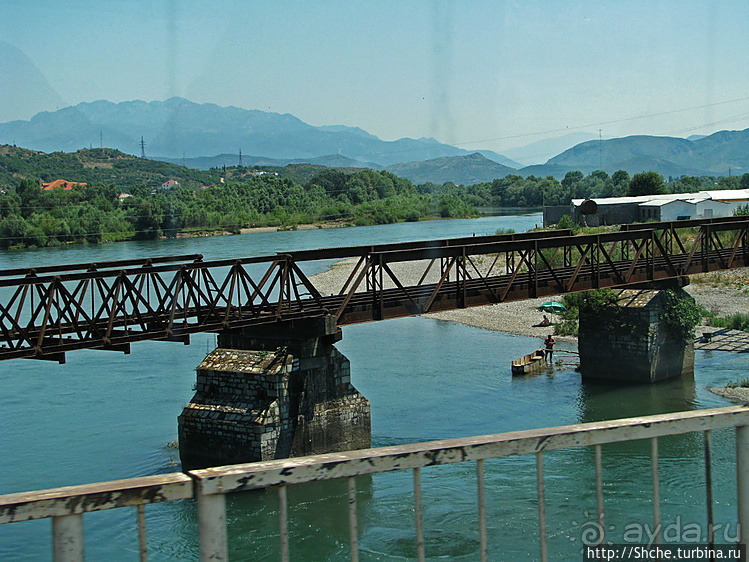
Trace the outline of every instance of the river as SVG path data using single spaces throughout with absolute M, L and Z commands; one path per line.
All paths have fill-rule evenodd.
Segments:
M 420 317 L 347 326 L 338 348 L 351 360 L 352 382 L 371 402 L 373 447 L 576 423 L 638 415 L 724 406 L 729 402 L 706 391 L 708 386 L 724 384 L 745 374 L 748 359 L 740 354 L 697 351 L 694 378 L 644 385 L 584 384 L 570 366 L 555 367 L 551 374 L 511 378 L 509 361 L 539 346 L 537 340 Z M 178 471 L 177 417 L 191 397 L 196 366 L 215 345 L 214 334 L 194 335 L 191 346 L 158 342 L 134 343 L 131 355 L 93 351 L 69 352 L 66 364 L 19 360 L 0 363 L 0 494 Z M 175 254 L 202 253 L 205 260 L 271 254 L 279 251 L 490 234 L 501 228 L 522 232 L 541 222 L 540 212 L 462 220 L 409 223 L 376 227 L 300 231 L 44 249 L 0 253 L 0 268 L 98 261 Z M 535 478 L 535 457 L 506 459 L 486 462 L 489 546 L 492 560 L 538 559 Z M 477 560 L 478 544 L 474 464 L 424 468 L 422 478 L 427 555 L 454 560 Z M 555 451 L 545 455 L 546 493 L 550 558 L 556 560 L 580 559 L 581 537 L 595 517 L 595 480 L 592 450 Z M 393 473 L 358 479 L 361 560 L 402 560 L 415 558 L 411 473 Z M 346 560 L 348 555 L 345 483 L 328 482 L 289 490 L 291 550 L 293 560 Z M 635 443 L 603 447 L 607 539 L 617 542 L 651 520 L 649 443 Z M 674 535 L 705 526 L 704 471 L 701 436 L 661 438 L 661 518 Z M 276 494 L 262 492 L 234 496 L 227 502 L 231 560 L 276 560 L 278 540 Z M 194 560 L 198 559 L 196 508 L 191 500 L 147 507 L 149 560 Z M 86 553 L 89 560 L 138 560 L 135 509 L 124 509 L 85 515 Z M 732 431 L 714 431 L 715 520 L 723 526 L 717 539 L 735 537 L 735 466 Z M 51 526 L 48 520 L 0 526 L 0 560 L 51 560 Z

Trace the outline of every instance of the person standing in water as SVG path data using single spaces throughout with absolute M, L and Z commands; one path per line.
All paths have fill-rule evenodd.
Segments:
M 545 361 L 550 364 L 551 364 L 553 356 L 553 347 L 556 341 L 550 333 L 544 341 L 545 347 Z

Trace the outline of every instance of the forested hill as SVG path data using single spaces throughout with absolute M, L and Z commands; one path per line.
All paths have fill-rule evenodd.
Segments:
M 46 183 L 59 179 L 90 184 L 114 184 L 124 192 L 130 193 L 135 187 L 156 189 L 169 180 L 175 180 L 185 187 L 196 188 L 220 184 L 223 177 L 226 181 L 239 180 L 258 172 L 254 167 L 223 166 L 205 170 L 198 170 L 162 161 L 138 158 L 110 148 L 83 149 L 73 153 L 45 153 L 7 145 L 0 145 L 0 188 L 15 189 L 23 179 Z M 288 164 L 284 166 L 264 166 L 261 170 L 302 185 L 329 168 L 314 164 Z M 338 168 L 341 172 L 351 174 L 362 170 L 359 168 Z
M 236 167 L 197 171 L 170 164 L 131 157 L 113 150 L 101 149 L 85 150 L 72 154 L 46 154 L 10 147 L 0 149 L 0 248 L 7 248 L 154 238 L 206 232 L 238 232 L 243 228 L 258 226 L 293 228 L 298 224 L 334 222 L 339 225 L 368 225 L 435 217 L 468 217 L 477 214 L 464 193 L 456 192 L 453 186 L 417 186 L 386 171 L 362 170 L 344 171 L 308 165 L 290 165 L 275 171 Z M 57 179 L 74 182 L 73 187 L 43 190 L 41 183 Z M 176 180 L 162 187 L 165 180 Z
M 134 157 L 113 149 L 85 149 L 72 153 L 55 152 L 46 153 L 5 145 L 0 147 L 0 187 L 15 187 L 24 179 L 46 182 L 62 179 L 73 182 L 115 184 L 124 191 L 139 184 L 156 188 L 168 180 L 175 180 L 188 187 L 200 187 L 201 185 L 219 183 L 220 175 L 217 170 L 202 171 L 194 170 L 173 164 Z

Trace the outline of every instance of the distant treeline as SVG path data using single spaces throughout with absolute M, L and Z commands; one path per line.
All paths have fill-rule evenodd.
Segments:
M 630 177 L 629 173 L 623 170 L 618 171 L 611 175 L 601 170 L 590 173 L 587 177 L 580 171 L 569 171 L 561 182 L 552 177 L 539 178 L 532 176 L 524 178 L 517 175 L 511 175 L 488 182 L 467 186 L 452 186 L 453 192 L 465 199 L 466 202 L 477 207 L 533 207 L 563 205 L 568 205 L 572 199 L 615 197 L 664 193 L 686 193 L 704 190 L 749 189 L 749 173 L 736 177 L 698 177 L 684 176 L 677 179 L 669 178 L 667 182 L 655 172 L 644 172 Z M 451 192 L 450 183 L 438 187 L 444 192 Z M 421 191 L 428 192 L 432 184 L 418 186 Z
M 154 193 L 152 188 L 143 184 L 127 189 L 131 196 L 120 200 L 121 187 L 99 183 L 67 190 L 43 191 L 38 181 L 22 180 L 15 190 L 0 194 L 0 248 L 55 245 L 70 243 L 92 243 L 128 239 L 153 239 L 163 236 L 173 237 L 182 231 L 216 230 L 234 232 L 253 226 L 293 227 L 303 223 L 337 222 L 354 225 L 367 225 L 419 220 L 428 217 L 468 217 L 476 215 L 475 208 L 449 186 L 425 191 L 390 173 L 366 170 L 350 174 L 329 168 L 302 185 L 271 174 L 243 176 L 243 181 L 227 181 L 213 187 L 199 189 L 181 186 Z

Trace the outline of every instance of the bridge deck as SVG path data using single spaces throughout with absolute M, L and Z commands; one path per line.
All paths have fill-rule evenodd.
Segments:
M 340 325 L 608 287 L 629 287 L 672 280 L 682 281 L 692 273 L 749 266 L 748 218 L 735 218 L 629 225 L 614 233 L 575 236 L 569 231 L 542 231 L 518 234 L 302 251 L 269 256 L 207 262 L 197 255 L 0 271 L 0 360 L 26 357 L 63 361 L 65 352 L 87 348 L 128 352 L 132 342 L 152 339 L 189 342 L 190 333 L 215 332 L 333 314 Z M 303 271 L 305 265 L 318 260 L 354 258 L 352 274 L 327 297 Z

